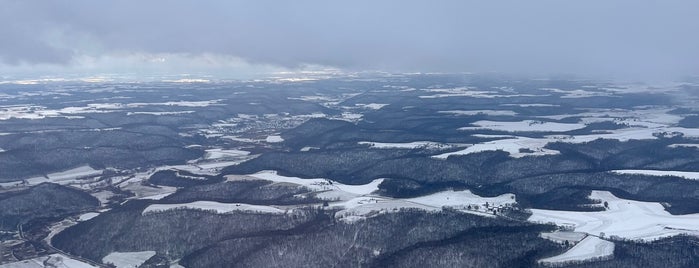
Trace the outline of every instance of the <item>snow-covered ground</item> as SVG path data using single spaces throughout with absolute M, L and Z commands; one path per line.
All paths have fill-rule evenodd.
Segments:
M 683 147 L 690 148 L 695 148 L 699 149 L 699 144 L 673 144 L 668 146 L 668 147 L 673 148 L 679 148 Z
M 103 171 L 94 169 L 89 166 L 85 165 L 86 166 L 81 166 L 76 168 L 61 172 L 53 173 L 47 175 L 48 179 L 55 182 L 57 181 L 75 179 L 87 177 L 100 175 Z
M 296 177 L 289 177 L 280 175 L 275 171 L 262 171 L 257 173 L 245 175 L 232 175 L 226 176 L 228 181 L 253 180 L 265 180 L 277 183 L 286 183 L 293 184 L 305 187 L 314 192 L 315 197 L 326 200 L 347 200 L 358 196 L 367 195 L 378 190 L 378 186 L 384 179 L 377 179 L 369 183 L 361 185 L 347 185 L 327 179 L 318 178 L 308 179 L 304 179 Z
M 166 211 L 168 210 L 181 208 L 196 209 L 216 211 L 218 213 L 226 213 L 236 211 L 244 211 L 262 213 L 282 214 L 286 211 L 270 206 L 253 205 L 238 203 L 225 203 L 210 201 L 195 201 L 195 202 L 175 204 L 156 204 L 150 205 L 143 210 L 142 214 Z
M 687 179 L 692 180 L 699 180 L 699 172 L 674 171 L 654 170 L 612 170 L 611 173 L 624 174 L 635 174 L 639 175 L 662 176 L 673 176 Z
M 410 208 L 433 212 L 442 210 L 443 208 L 447 207 L 469 213 L 485 216 L 493 216 L 493 213 L 488 210 L 490 208 L 501 208 L 516 203 L 514 195 L 510 194 L 506 194 L 495 197 L 481 197 L 472 193 L 468 190 L 460 191 L 447 190 L 429 195 L 414 198 L 400 199 L 387 198 L 378 196 L 361 196 L 345 201 L 331 203 L 330 206 L 343 209 L 336 213 L 337 218 L 345 222 L 350 223 L 383 213 L 396 212 L 406 208 Z
M 544 148 L 545 145 L 549 143 L 549 140 L 545 139 L 530 138 L 524 137 L 513 137 L 515 138 L 510 138 L 492 141 L 476 144 L 462 150 L 435 155 L 432 157 L 439 159 L 445 159 L 452 155 L 464 155 L 486 151 L 494 151 L 501 150 L 509 153 L 511 157 L 517 158 L 527 156 L 535 156 L 559 154 L 559 151 Z
M 420 141 L 401 143 L 389 143 L 377 142 L 365 141 L 361 141 L 357 144 L 364 145 L 368 145 L 372 148 L 383 149 L 415 149 L 419 148 L 432 149 L 440 149 L 453 147 L 457 147 L 468 146 L 467 144 L 449 144 L 437 142 L 427 141 Z
M 276 143 L 283 142 L 284 140 L 281 136 L 277 135 L 271 135 L 266 137 L 265 141 L 269 143 Z
M 594 236 L 588 236 L 570 249 L 562 254 L 555 256 L 539 260 L 540 263 L 549 264 L 563 264 L 567 262 L 576 261 L 594 260 L 597 259 L 611 257 L 614 253 L 614 243 L 604 240 Z
M 560 231 L 556 231 L 554 232 L 549 232 L 541 233 L 541 237 L 555 242 L 563 244 L 566 241 L 575 243 L 580 241 L 585 238 L 587 234 L 579 232 Z
M 294 177 L 281 176 L 275 171 L 262 171 L 254 174 L 244 175 L 230 175 L 226 177 L 228 181 L 255 180 L 265 180 L 277 183 L 285 183 L 294 184 L 305 187 L 312 191 L 312 195 L 320 199 L 330 201 L 329 206 L 340 210 L 336 215 L 341 221 L 352 222 L 382 213 L 395 212 L 403 208 L 414 208 L 429 211 L 439 211 L 444 207 L 448 207 L 461 210 L 465 212 L 486 216 L 493 216 L 486 206 L 487 202 L 489 208 L 501 208 L 515 203 L 515 197 L 511 193 L 495 197 L 481 197 L 468 191 L 455 191 L 449 190 L 425 196 L 405 199 L 388 198 L 373 194 L 384 179 L 378 179 L 363 185 L 347 185 L 326 179 L 305 179 Z
M 458 130 L 479 130 L 486 129 L 510 132 L 565 132 L 583 128 L 587 125 L 579 123 L 563 123 L 540 121 L 531 120 L 517 121 L 490 121 L 482 120 L 471 123 L 476 127 L 463 127 Z
M 90 212 L 82 214 L 78 217 L 77 221 L 86 221 L 91 219 L 99 215 L 100 215 L 100 213 L 94 212 Z
M 370 103 L 368 104 L 356 104 L 356 106 L 365 108 L 374 110 L 378 110 L 389 104 L 377 103 Z
M 102 262 L 106 264 L 110 263 L 114 265 L 118 268 L 133 268 L 138 267 L 157 253 L 154 251 L 141 251 L 139 252 L 113 252 L 109 254 L 102 259 Z
M 52 255 L 43 256 L 21 261 L 10 263 L 0 265 L 0 268 L 95 268 L 99 267 L 69 257 L 62 254 L 57 253 Z
M 227 150 L 218 148 L 216 149 L 210 149 L 206 150 L 206 155 L 205 153 L 204 159 L 209 160 L 213 159 L 230 158 L 235 158 L 249 155 L 250 153 L 251 152 L 240 150 L 231 149 L 233 150 Z
M 0 183 L 0 186 L 5 187 L 13 187 L 21 185 L 29 186 L 36 185 L 46 182 L 49 182 L 64 185 L 95 182 L 92 180 L 81 180 L 86 178 L 98 176 L 102 174 L 104 170 L 96 170 L 87 165 L 78 167 L 64 171 L 48 174 L 45 176 L 29 178 L 22 181 L 14 181 L 12 182 Z
M 692 234 L 699 235 L 699 214 L 673 215 L 667 212 L 661 204 L 653 202 L 643 202 L 618 198 L 609 192 L 605 191 L 592 191 L 590 199 L 608 202 L 609 207 L 606 211 L 588 212 L 531 209 L 532 215 L 528 220 L 533 222 L 550 223 L 573 228 L 577 232 L 583 232 L 593 235 L 616 237 L 635 240 L 637 239 L 649 241 L 654 239 L 672 236 L 680 234 Z
M 517 113 L 513 111 L 507 110 L 448 110 L 444 111 L 438 111 L 438 113 L 450 114 L 455 115 L 465 115 L 467 116 L 478 115 L 503 116 L 513 116 L 517 115 Z

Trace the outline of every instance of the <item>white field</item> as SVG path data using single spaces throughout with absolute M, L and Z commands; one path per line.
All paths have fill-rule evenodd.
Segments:
M 640 175 L 661 176 L 673 176 L 691 180 L 699 180 L 699 172 L 672 171 L 654 170 L 612 170 L 611 173 L 624 174 L 636 174 Z
M 341 220 L 349 223 L 382 213 L 395 212 L 403 208 L 414 208 L 429 211 L 438 211 L 445 207 L 449 207 L 461 210 L 465 212 L 486 216 L 494 216 L 485 207 L 486 202 L 492 207 L 502 207 L 516 202 L 513 194 L 506 194 L 495 197 L 480 197 L 467 190 L 463 191 L 455 191 L 449 190 L 421 197 L 402 199 L 397 199 L 380 196 L 373 194 L 384 179 L 377 179 L 367 184 L 361 185 L 347 185 L 326 179 L 305 179 L 278 175 L 276 171 L 262 171 L 254 174 L 244 175 L 230 175 L 226 177 L 228 181 L 255 180 L 265 180 L 277 183 L 284 183 L 293 184 L 305 187 L 313 191 L 313 195 L 320 199 L 330 201 L 329 206 L 340 209 L 336 216 Z M 466 209 L 469 205 L 473 206 L 471 210 Z
M 29 178 L 22 181 L 17 181 L 2 183 L 0 183 L 0 186 L 5 187 L 13 187 L 22 185 L 29 186 L 37 185 L 45 182 L 49 182 L 64 185 L 86 183 L 95 182 L 91 180 L 80 180 L 90 177 L 100 176 L 104 171 L 94 169 L 86 165 L 64 171 L 48 174 L 45 176 Z
M 109 263 L 114 264 L 118 268 L 133 268 L 138 267 L 157 253 L 154 251 L 142 251 L 140 252 L 113 252 L 109 254 L 102 259 L 102 262 L 106 264 Z
M 209 160 L 213 159 L 230 158 L 235 158 L 249 155 L 250 153 L 251 152 L 240 150 L 228 150 L 217 148 L 219 149 L 210 149 L 206 150 L 206 155 L 205 153 L 204 159 Z
M 432 156 L 434 158 L 441 159 L 445 159 L 452 155 L 464 155 L 486 151 L 494 151 L 501 150 L 509 153 L 511 157 L 520 158 L 518 157 L 548 155 L 559 154 L 559 151 L 544 148 L 545 145 L 549 143 L 549 141 L 545 139 L 530 138 L 524 137 L 513 137 L 515 138 L 510 138 L 480 143 L 458 151 L 445 153 Z M 520 152 L 520 149 L 528 149 L 534 152 Z
M 101 175 L 103 171 L 94 169 L 89 166 L 85 165 L 80 167 L 61 172 L 53 173 L 47 175 L 48 179 L 55 182 L 56 181 L 75 179 L 94 176 Z
M 612 94 L 607 92 L 589 91 L 584 90 L 580 89 L 570 90 L 565 90 L 553 88 L 541 88 L 541 90 L 544 90 L 556 93 L 560 93 L 564 94 L 560 97 L 563 98 L 584 98 L 598 96 L 611 96 Z
M 668 147 L 673 148 L 685 147 L 688 148 L 695 148 L 699 149 L 699 144 L 673 144 L 668 146 Z
M 562 211 L 554 210 L 531 209 L 533 214 L 528 220 L 532 222 L 553 223 L 557 225 L 571 227 L 577 232 L 583 232 L 593 235 L 617 236 L 625 239 L 650 241 L 655 239 L 682 234 L 690 234 L 699 235 L 699 214 L 673 215 L 667 212 L 661 204 L 653 202 L 644 202 L 622 199 L 606 191 L 593 191 L 590 196 L 592 200 L 608 201 L 609 209 L 605 211 L 591 212 Z
M 48 109 L 47 107 L 35 105 L 24 105 L 0 106 L 0 120 L 7 120 L 12 118 L 23 119 L 42 119 L 50 117 L 79 118 L 84 118 L 80 116 L 76 116 L 76 114 L 99 113 L 107 113 L 120 111 L 129 108 L 135 108 L 149 106 L 167 106 L 190 107 L 204 107 L 218 104 L 222 100 L 211 100 L 207 101 L 182 101 L 155 103 L 91 103 L 81 107 L 66 107 L 59 109 Z M 183 112 L 191 112 L 189 111 L 180 111 Z
M 501 104 L 501 106 L 510 106 L 527 107 L 559 107 L 560 105 L 555 104 L 551 104 L 533 103 L 529 103 L 525 104 Z
M 541 233 L 540 237 L 562 244 L 566 242 L 564 241 L 574 242 L 578 242 L 585 238 L 588 234 L 577 232 L 558 231 L 554 232 L 549 232 Z
M 490 121 L 482 120 L 472 123 L 476 127 L 463 127 L 458 130 L 477 130 L 486 129 L 510 132 L 565 132 L 583 128 L 587 125 L 579 123 L 563 123 L 528 120 L 507 122 L 509 121 Z
M 449 110 L 445 111 L 438 111 L 438 113 L 450 114 L 455 115 L 465 115 L 467 116 L 478 115 L 503 116 L 513 116 L 517 115 L 517 113 L 513 111 L 507 110 Z
M 383 149 L 415 149 L 419 148 L 432 149 L 438 149 L 454 147 L 459 146 L 468 146 L 465 144 L 448 144 L 436 142 L 428 141 L 420 141 L 401 143 L 389 143 L 377 142 L 365 141 L 361 141 L 357 144 L 364 145 L 368 145 L 372 148 Z
M 365 108 L 374 110 L 378 110 L 389 104 L 377 103 L 370 103 L 368 104 L 356 104 L 356 106 Z
M 560 264 L 573 261 L 578 261 L 593 260 L 599 258 L 611 257 L 614 253 L 614 243 L 604 240 L 594 236 L 588 236 L 570 249 L 562 254 L 555 256 L 539 260 L 540 263 L 549 264 Z
M 95 268 L 99 267 L 74 259 L 62 254 L 57 253 L 46 256 L 43 256 L 21 261 L 10 263 L 0 265 L 0 268 Z
M 215 213 L 227 213 L 235 211 L 244 211 L 260 213 L 282 214 L 286 211 L 270 206 L 253 205 L 238 203 L 225 203 L 209 201 L 195 201 L 195 202 L 175 204 L 156 204 L 150 205 L 143 210 L 142 215 L 149 213 L 160 212 L 179 208 L 196 209 L 217 211 Z
M 576 135 L 551 135 L 541 138 L 535 138 L 501 135 L 495 136 L 491 135 L 475 134 L 473 136 L 497 138 L 501 137 L 506 139 L 480 143 L 463 150 L 434 156 L 436 158 L 445 159 L 450 155 L 461 155 L 485 151 L 501 150 L 509 152 L 512 157 L 533 156 L 555 154 L 559 152 L 542 148 L 550 142 L 581 143 L 593 141 L 597 139 L 606 139 L 623 141 L 657 139 L 656 134 L 663 133 L 674 135 L 680 133 L 689 138 L 699 138 L 699 129 L 674 127 L 682 117 L 668 113 L 669 109 L 654 108 L 640 109 L 635 111 L 627 110 L 609 110 L 599 109 L 579 114 L 584 117 L 580 123 L 569 124 L 546 122 L 541 124 L 537 121 L 527 120 L 519 122 L 505 122 L 483 121 L 474 122 L 475 127 L 465 127 L 459 129 L 466 130 L 486 129 L 513 132 L 528 131 L 547 131 L 558 132 L 582 128 L 588 123 L 610 121 L 628 125 L 631 127 L 604 131 L 598 134 Z M 552 119 L 560 119 L 578 115 L 560 115 L 545 117 Z M 519 153 L 519 148 L 530 149 L 535 153 Z M 699 147 L 699 145 L 687 144 L 688 147 Z M 675 148 L 684 145 L 670 145 Z
M 94 212 L 90 212 L 82 214 L 78 217 L 77 221 L 86 221 L 91 219 L 99 215 L 100 215 L 100 213 Z
M 228 181 L 251 180 L 265 180 L 277 183 L 286 183 L 298 185 L 309 189 L 314 192 L 315 197 L 330 201 L 339 199 L 340 200 L 347 200 L 359 196 L 372 194 L 371 193 L 378 190 L 378 186 L 384 179 L 377 179 L 367 184 L 361 185 L 347 185 L 327 179 L 316 178 L 312 179 L 304 179 L 296 177 L 290 177 L 278 175 L 276 171 L 262 171 L 257 173 L 246 175 L 232 175 L 226 176 Z
M 442 210 L 445 206 L 465 212 L 485 216 L 493 216 L 484 205 L 488 203 L 490 207 L 501 207 L 516 203 L 513 194 L 506 194 L 495 197 L 481 197 L 474 194 L 467 190 L 463 191 L 455 191 L 449 190 L 421 197 L 402 199 L 397 199 L 374 196 L 363 196 L 340 202 L 331 203 L 332 207 L 344 208 L 337 213 L 336 217 L 345 222 L 350 223 L 383 213 L 396 212 L 406 208 L 410 208 L 433 212 Z M 473 206 L 470 210 L 466 207 Z
M 281 136 L 277 135 L 271 135 L 266 137 L 265 141 L 269 143 L 276 143 L 283 142 L 284 140 Z

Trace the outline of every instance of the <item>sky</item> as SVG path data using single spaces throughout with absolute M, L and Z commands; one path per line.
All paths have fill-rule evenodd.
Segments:
M 269 1 L 265 0 L 237 1 L 126 0 L 114 1 L 72 0 L 68 1 L 0 0 L 0 78 L 24 77 L 125 75 L 145 76 L 193 74 L 234 79 L 268 75 L 273 72 L 315 70 L 330 68 L 346 71 L 429 72 L 492 72 L 541 76 L 567 74 L 591 77 L 633 79 L 675 79 L 699 73 L 699 0 L 557 0 L 499 1 L 445 0 L 439 1 L 383 0 L 323 1 L 319 0 Z

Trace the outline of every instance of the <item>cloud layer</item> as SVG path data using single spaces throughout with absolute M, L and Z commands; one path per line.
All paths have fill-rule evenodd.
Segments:
M 0 0 L 0 37 L 0 60 L 3 71 L 41 72 L 42 68 L 91 71 L 83 65 L 86 58 L 101 59 L 132 55 L 176 55 L 201 61 L 202 57 L 221 56 L 244 68 L 255 65 L 294 68 L 308 64 L 329 66 L 353 70 L 423 71 L 461 72 L 466 71 L 542 74 L 563 73 L 638 78 L 699 74 L 699 17 L 694 12 L 699 9 L 699 1 L 687 0 L 669 1 L 597 0 L 575 1 L 365 1 L 197 1 L 36 1 Z M 105 61 L 94 70 L 111 70 L 110 61 Z M 160 65 L 164 71 L 175 67 L 166 62 Z M 227 68 L 230 64 L 212 64 L 213 68 Z M 143 64 L 136 60 L 133 65 Z

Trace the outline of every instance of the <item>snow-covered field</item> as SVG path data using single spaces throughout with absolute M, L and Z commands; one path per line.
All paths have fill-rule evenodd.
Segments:
M 281 136 L 277 135 L 271 135 L 266 137 L 265 141 L 269 143 L 276 143 L 283 142 L 284 140 Z
M 541 121 L 529 120 L 507 122 L 509 121 L 490 121 L 482 120 L 471 123 L 476 127 L 463 127 L 458 130 L 477 130 L 486 129 L 510 132 L 565 132 L 583 128 L 587 125 L 579 123 L 562 123 Z
M 364 145 L 368 145 L 372 148 L 383 149 L 415 149 L 419 148 L 432 149 L 439 149 L 455 147 L 459 147 L 468 146 L 467 144 L 448 144 L 436 142 L 428 141 L 420 141 L 401 143 L 389 143 L 377 142 L 365 141 L 361 141 L 357 144 Z
M 495 197 L 481 197 L 468 191 L 455 191 L 449 190 L 420 197 L 403 199 L 389 198 L 373 194 L 384 179 L 378 179 L 363 185 L 347 185 L 326 179 L 305 179 L 278 175 L 276 171 L 262 171 L 254 174 L 244 175 L 230 175 L 226 177 L 228 181 L 255 180 L 265 180 L 277 183 L 285 183 L 294 184 L 305 187 L 313 191 L 312 195 L 319 199 L 331 201 L 328 206 L 341 209 L 336 215 L 341 221 L 352 222 L 382 213 L 395 212 L 403 208 L 413 208 L 428 211 L 439 211 L 444 207 L 448 207 L 461 210 L 465 212 L 486 216 L 493 216 L 486 206 L 487 202 L 489 208 L 501 208 L 515 203 L 515 197 L 511 193 Z
M 475 115 L 479 115 L 502 116 L 513 116 L 517 115 L 517 113 L 513 111 L 507 110 L 448 110 L 444 111 L 438 111 L 438 113 L 457 115 L 465 115 L 470 116 Z
M 377 103 L 370 103 L 368 104 L 356 104 L 356 106 L 365 108 L 374 110 L 378 110 L 389 104 Z
M 48 174 L 45 176 L 29 178 L 23 181 L 17 181 L 2 183 L 0 183 L 0 186 L 5 187 L 12 187 L 22 185 L 37 185 L 45 182 L 49 182 L 64 185 L 86 183 L 95 182 L 91 180 L 81 180 L 81 179 L 98 176 L 104 172 L 101 170 L 96 170 L 89 166 L 85 165 L 68 170 L 65 171 Z
M 614 243 L 604 240 L 594 236 L 588 236 L 570 249 L 562 254 L 555 256 L 539 260 L 540 263 L 549 264 L 563 264 L 567 262 L 576 261 L 594 260 L 596 259 L 610 257 L 614 255 Z
M 216 211 L 216 213 L 227 213 L 235 211 L 244 211 L 262 213 L 282 214 L 286 211 L 270 206 L 253 205 L 238 203 L 225 203 L 210 201 L 195 201 L 195 202 L 175 204 L 156 204 L 150 205 L 143 210 L 142 214 L 152 213 L 165 211 L 173 209 L 185 208 L 192 209 L 196 209 Z
M 699 180 L 699 172 L 672 171 L 656 170 L 612 170 L 611 173 L 624 174 L 649 175 L 652 176 L 671 176 L 678 177 L 691 180 Z
M 257 173 L 246 175 L 232 175 L 226 176 L 228 181 L 251 180 L 265 180 L 277 183 L 286 183 L 295 184 L 309 189 L 314 192 L 316 197 L 321 199 L 330 200 L 340 199 L 345 200 L 363 195 L 368 195 L 378 190 L 378 186 L 384 179 L 377 179 L 367 184 L 359 185 L 347 185 L 327 179 L 318 178 L 310 179 L 304 179 L 296 177 L 289 177 L 280 175 L 275 171 L 262 171 Z
M 87 213 L 82 214 L 78 217 L 77 221 L 86 221 L 91 219 L 99 215 L 101 213 L 93 212 L 89 212 Z
M 118 268 L 133 268 L 138 267 L 157 253 L 154 251 L 141 251 L 139 252 L 113 252 L 109 254 L 102 259 L 102 262 L 106 264 L 110 263 L 114 265 Z
M 483 216 L 493 216 L 493 213 L 489 211 L 489 208 L 501 208 L 516 203 L 514 195 L 510 194 L 506 194 L 495 197 L 481 197 L 472 193 L 468 190 L 460 191 L 447 190 L 429 195 L 414 198 L 400 199 L 387 198 L 378 196 L 361 196 L 345 201 L 330 203 L 331 207 L 342 208 L 335 216 L 342 221 L 350 223 L 383 213 L 395 212 L 407 208 L 418 209 L 430 212 L 439 211 L 446 207 L 459 210 L 463 212 L 475 214 Z
M 544 148 L 545 145 L 550 142 L 546 139 L 542 139 L 522 137 L 513 137 L 515 138 L 510 138 L 492 141 L 476 144 L 462 150 L 440 154 L 432 157 L 439 159 L 445 159 L 452 155 L 464 155 L 486 151 L 494 151 L 501 150 L 509 153 L 511 157 L 517 158 L 527 156 L 535 156 L 559 154 L 559 151 Z
M 682 234 L 692 234 L 699 235 L 699 214 L 673 215 L 667 212 L 661 204 L 653 202 L 643 202 L 618 198 L 609 192 L 605 191 L 593 191 L 589 199 L 607 202 L 609 207 L 606 211 L 588 212 L 566 211 L 535 209 L 531 209 L 532 215 L 528 220 L 533 222 L 550 223 L 573 228 L 577 232 L 583 232 L 593 235 L 616 237 L 634 240 L 638 239 L 647 241 Z
M 683 147 L 690 148 L 695 148 L 699 149 L 699 144 L 673 144 L 668 146 L 668 147 L 673 148 L 679 148 Z
M 553 232 L 549 232 L 541 233 L 541 237 L 562 244 L 566 242 L 564 241 L 573 242 L 578 242 L 583 239 L 587 236 L 587 234 L 579 232 L 557 231 Z
M 98 267 L 69 257 L 62 254 L 57 253 L 52 255 L 43 256 L 21 261 L 10 263 L 0 265 L 0 268 L 96 268 Z
M 250 155 L 250 152 L 241 150 L 227 150 L 218 148 L 216 149 L 210 149 L 206 150 L 206 155 L 205 153 L 204 159 L 209 160 L 214 159 L 229 158 L 233 157 L 234 158 Z

